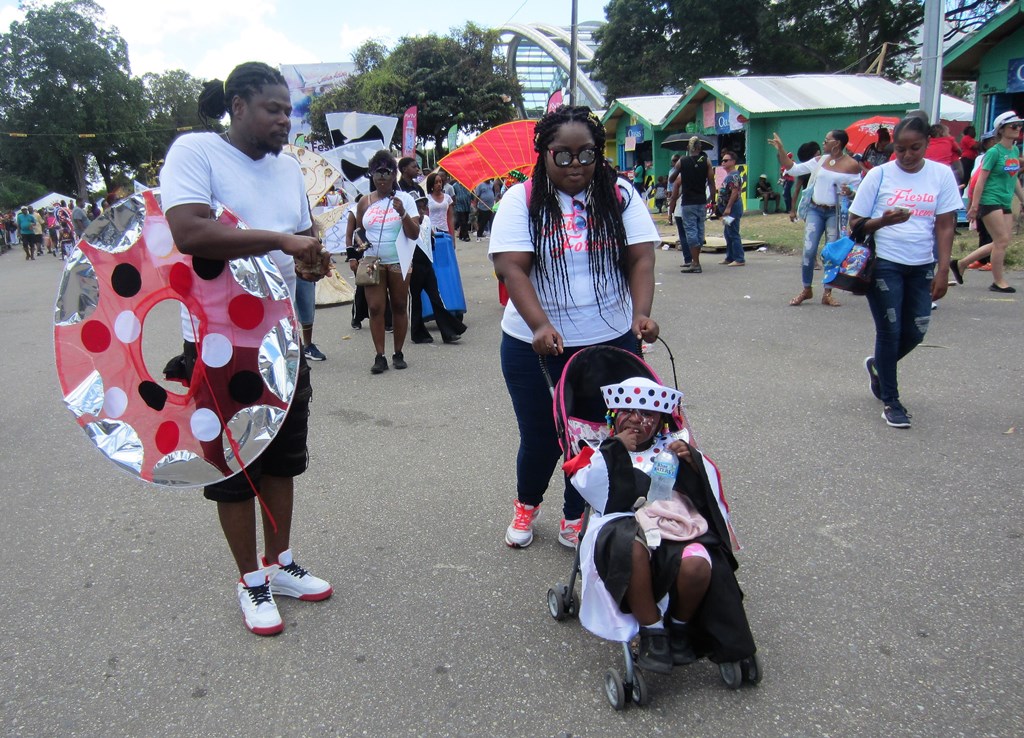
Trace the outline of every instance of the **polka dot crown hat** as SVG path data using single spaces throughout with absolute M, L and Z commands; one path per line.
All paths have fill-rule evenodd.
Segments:
M 682 395 L 680 391 L 664 386 L 644 377 L 634 377 L 617 384 L 605 385 L 601 387 L 606 406 L 611 410 L 628 408 L 646 410 L 665 413 L 672 413 L 681 400 Z

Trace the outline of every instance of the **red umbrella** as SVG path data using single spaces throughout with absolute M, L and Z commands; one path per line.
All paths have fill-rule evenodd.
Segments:
M 471 191 L 480 183 L 496 177 L 504 177 L 515 169 L 527 175 L 531 173 L 537 158 L 533 143 L 536 120 L 519 120 L 487 130 L 475 139 L 442 158 L 437 164 Z
M 879 128 L 884 127 L 889 129 L 890 134 L 899 121 L 898 117 L 874 116 L 851 123 L 845 130 L 849 137 L 848 150 L 853 153 L 862 153 L 868 145 L 877 141 L 877 133 Z

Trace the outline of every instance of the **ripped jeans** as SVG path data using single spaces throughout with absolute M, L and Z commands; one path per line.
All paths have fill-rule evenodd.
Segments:
M 875 281 L 867 299 L 876 327 L 874 355 L 883 403 L 888 404 L 899 398 L 897 375 L 897 363 L 921 343 L 927 331 L 931 316 L 931 287 L 934 274 L 934 263 L 919 265 L 906 265 L 878 258 L 875 265 Z

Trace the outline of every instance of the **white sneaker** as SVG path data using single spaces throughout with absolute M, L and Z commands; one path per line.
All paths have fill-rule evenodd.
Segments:
M 264 636 L 276 635 L 284 630 L 284 624 L 274 600 L 266 574 L 262 569 L 245 574 L 240 580 L 236 589 L 239 602 L 243 615 L 245 627 L 254 634 Z
M 558 539 L 560 544 L 567 547 L 575 549 L 578 545 L 579 541 L 579 537 L 582 530 L 582 518 L 572 520 L 568 520 L 563 517 L 560 524 L 560 530 Z
M 506 530 L 505 541 L 508 546 L 515 548 L 525 548 L 533 542 L 533 525 L 539 514 L 539 505 L 535 506 L 525 505 L 517 500 L 514 503 L 514 517 L 513 521 Z
M 268 578 L 272 594 L 296 598 L 305 601 L 320 601 L 329 598 L 333 593 L 333 588 L 328 582 L 313 575 L 294 562 L 290 548 L 280 554 L 276 564 L 270 564 L 264 556 L 262 560 L 265 572 Z

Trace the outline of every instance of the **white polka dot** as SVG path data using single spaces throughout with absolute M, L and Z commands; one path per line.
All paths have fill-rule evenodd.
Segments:
M 202 348 L 202 357 L 203 363 L 209 367 L 218 368 L 227 364 L 231 359 L 233 352 L 233 348 L 229 339 L 222 334 L 210 333 L 203 339 Z
M 146 245 L 149 251 L 154 255 L 161 258 L 165 257 L 171 254 L 173 246 L 173 240 L 165 219 L 161 216 L 155 215 L 148 215 L 145 232 Z
M 190 419 L 190 427 L 193 435 L 197 440 L 205 442 L 215 440 L 219 435 L 221 431 L 221 424 L 214 412 L 208 409 L 202 408 L 195 411 Z
M 120 417 L 124 412 L 127 406 L 128 399 L 126 394 L 121 388 L 113 387 L 104 392 L 104 400 L 103 409 L 104 415 L 108 418 L 115 419 Z
M 131 343 L 138 339 L 141 334 L 141 323 L 134 313 L 130 311 L 124 311 L 116 317 L 114 325 L 114 333 L 121 342 L 126 344 Z

